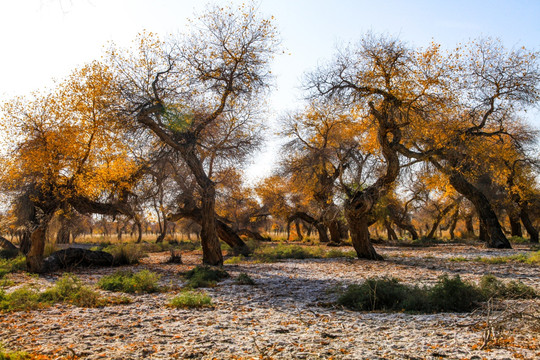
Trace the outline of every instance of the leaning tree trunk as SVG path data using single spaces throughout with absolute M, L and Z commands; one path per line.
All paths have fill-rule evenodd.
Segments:
M 251 252 L 249 248 L 242 240 L 235 231 L 233 231 L 230 227 L 220 220 L 216 220 L 217 224 L 217 231 L 219 238 L 230 246 L 236 255 L 240 255 L 249 256 Z
M 449 228 L 450 239 L 453 240 L 455 239 L 455 232 L 454 234 L 459 218 L 459 208 L 457 208 L 452 215 L 451 220 L 451 222 Z
M 522 237 L 523 235 L 522 230 L 520 217 L 516 214 L 510 213 L 508 214 L 511 230 L 511 236 L 516 237 Z
M 287 220 L 287 240 L 289 240 L 290 232 L 290 223 L 299 219 L 303 220 L 303 221 L 313 225 L 317 229 L 319 237 L 319 241 L 322 243 L 329 243 L 326 226 L 320 221 L 314 218 L 305 212 L 298 211 L 290 216 Z
M 526 205 L 524 205 L 521 209 L 520 214 L 520 218 L 526 230 L 530 237 L 530 241 L 535 243 L 539 243 L 539 232 L 534 226 L 528 214 L 528 210 Z
M 486 226 L 487 246 L 491 248 L 512 248 L 510 243 L 504 234 L 495 212 L 494 212 L 490 202 L 484 194 L 472 184 L 466 180 L 464 176 L 455 171 L 450 174 L 449 179 L 450 184 L 460 193 L 473 203 L 478 213 L 481 222 Z

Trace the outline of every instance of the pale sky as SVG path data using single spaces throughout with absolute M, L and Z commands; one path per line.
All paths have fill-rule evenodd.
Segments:
M 481 36 L 497 37 L 508 47 L 521 47 L 540 50 L 540 1 L 536 0 L 448 0 L 384 0 L 259 0 L 260 10 L 264 15 L 274 16 L 287 54 L 276 57 L 273 67 L 276 85 L 270 100 L 272 119 L 268 119 L 268 125 L 275 127 L 274 119 L 288 109 L 293 109 L 298 106 L 301 93 L 298 88 L 303 73 L 313 69 L 320 62 L 331 58 L 337 45 L 357 40 L 368 31 L 393 35 L 415 46 L 426 46 L 432 40 L 448 48 Z M 62 79 L 76 67 L 100 57 L 107 42 L 111 40 L 120 45 L 128 45 L 138 32 L 145 30 L 165 35 L 185 30 L 186 19 L 203 10 L 207 2 L 227 4 L 232 1 L 160 0 L 0 0 L 0 28 L 2 52 L 0 58 L 0 101 L 50 86 L 53 78 Z M 268 175 L 275 151 L 275 136 L 269 135 L 272 139 L 267 150 L 253 160 L 258 163 L 257 172 Z M 537 111 L 530 119 L 536 127 L 540 127 L 540 116 Z

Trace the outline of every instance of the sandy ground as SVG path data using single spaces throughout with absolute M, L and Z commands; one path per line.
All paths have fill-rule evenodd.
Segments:
M 266 264 L 246 263 L 224 266 L 233 277 L 245 272 L 257 282 L 255 286 L 237 285 L 231 278 L 219 283 L 217 287 L 204 290 L 213 298 L 214 307 L 202 309 L 176 309 L 165 306 L 175 291 L 153 294 L 129 295 L 133 303 L 102 308 L 80 308 L 63 304 L 37 311 L 0 314 L 0 342 L 7 349 L 28 351 L 48 355 L 54 358 L 125 359 L 430 359 L 540 359 L 540 333 L 527 329 L 518 311 L 509 315 L 497 344 L 481 350 L 486 323 L 508 313 L 496 312 L 489 316 L 483 311 L 466 314 L 444 313 L 440 314 L 414 315 L 403 313 L 355 312 L 333 306 L 337 295 L 331 290 L 375 276 L 396 277 L 410 284 L 432 284 L 441 274 L 458 275 L 465 279 L 475 281 L 488 272 L 504 280 L 520 280 L 540 291 L 540 267 L 521 263 L 489 264 L 478 262 L 451 262 L 449 256 L 484 257 L 508 255 L 528 251 L 523 247 L 512 250 L 490 250 L 468 245 L 454 245 L 423 248 L 377 247 L 387 260 L 383 262 L 346 259 L 323 259 L 289 260 Z M 184 265 L 163 264 L 168 253 L 153 254 L 133 270 L 146 268 L 160 273 L 162 285 L 179 289 L 185 282 L 179 274 L 200 263 L 201 255 L 193 252 L 183 255 Z M 81 269 L 75 273 L 86 282 L 95 283 L 101 276 L 111 273 L 117 269 Z M 45 286 L 61 274 L 52 274 L 38 279 L 22 274 L 12 274 L 12 279 L 18 284 L 33 282 Z M 505 301 L 501 306 L 514 309 L 539 309 L 540 300 Z

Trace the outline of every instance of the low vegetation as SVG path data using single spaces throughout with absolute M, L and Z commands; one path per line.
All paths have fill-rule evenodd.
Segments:
M 244 273 L 240 273 L 235 279 L 235 283 L 239 285 L 253 285 L 257 284 L 255 282 L 248 274 Z
M 19 288 L 9 293 L 0 290 L 0 311 L 7 312 L 33 310 L 47 307 L 55 303 L 67 303 L 82 307 L 99 307 L 111 304 L 118 304 L 127 303 L 129 300 L 125 298 L 102 298 L 99 293 L 83 283 L 79 278 L 72 274 L 64 274 L 53 286 L 43 291 L 40 291 L 34 287 L 27 285 Z
M 231 276 L 224 270 L 220 268 L 216 268 L 207 266 L 198 266 L 185 273 L 184 276 L 187 281 L 187 286 L 191 288 L 210 287 L 216 286 L 219 281 Z
M 341 295 L 338 300 L 338 304 L 354 310 L 365 311 L 403 311 L 424 313 L 443 312 L 467 312 L 476 308 L 483 302 L 491 298 L 507 299 L 524 298 L 533 298 L 537 296 L 534 289 L 520 282 L 513 281 L 505 283 L 490 275 L 483 277 L 478 285 L 463 281 L 459 276 L 451 278 L 445 275 L 440 277 L 434 287 L 425 287 L 406 285 L 394 278 L 371 278 L 359 285 L 350 285 Z
M 19 271 L 25 271 L 26 269 L 26 260 L 24 256 L 17 256 L 17 257 L 9 259 L 4 259 L 0 258 L 0 279 L 4 277 L 6 274 Z
M 209 307 L 213 306 L 211 297 L 206 294 L 207 293 L 188 290 L 186 290 L 169 300 L 169 306 L 176 308 L 196 308 Z
M 482 262 L 488 264 L 502 264 L 514 262 L 519 262 L 534 265 L 540 265 L 540 251 L 537 251 L 529 253 L 523 253 L 512 255 L 507 256 L 485 257 L 479 257 L 469 258 L 460 256 L 454 257 L 449 258 L 449 261 L 456 262 L 462 262 L 473 261 Z
M 102 289 L 110 291 L 130 293 L 149 293 L 156 292 L 160 290 L 158 283 L 160 276 L 152 271 L 145 270 L 135 273 L 131 271 L 120 270 L 110 275 L 105 276 L 100 279 L 97 285 Z

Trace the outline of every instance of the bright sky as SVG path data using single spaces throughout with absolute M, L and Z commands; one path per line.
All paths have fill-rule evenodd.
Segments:
M 275 129 L 275 117 L 287 110 L 296 108 L 301 94 L 298 88 L 303 73 L 314 68 L 320 62 L 331 57 L 337 45 L 357 40 L 368 31 L 395 35 L 414 46 L 424 46 L 433 40 L 448 48 L 481 36 L 499 37 L 507 47 L 520 46 L 540 50 L 540 0 L 451 0 L 384 0 L 260 0 L 260 9 L 263 14 L 275 17 L 286 53 L 277 57 L 272 69 L 276 77 L 276 87 L 270 100 L 274 118 L 269 120 L 269 125 Z M 143 29 L 164 35 L 185 30 L 185 19 L 204 9 L 206 1 L 191 0 L 0 0 L 0 28 L 2 52 L 0 59 L 0 101 L 51 85 L 52 78 L 61 79 L 77 66 L 100 57 L 107 41 L 112 40 L 121 45 L 126 45 Z M 266 151 L 253 160 L 259 164 L 251 174 L 268 175 L 275 150 L 276 136 L 269 135 L 270 141 Z M 540 116 L 537 111 L 530 119 L 540 129 Z M 230 1 L 215 0 L 210 2 L 227 5 Z

